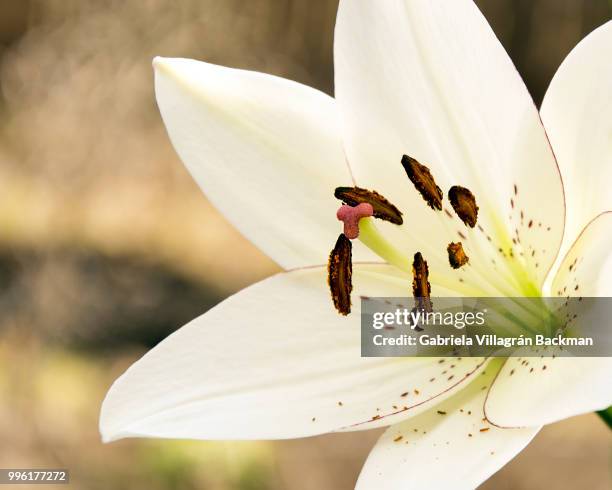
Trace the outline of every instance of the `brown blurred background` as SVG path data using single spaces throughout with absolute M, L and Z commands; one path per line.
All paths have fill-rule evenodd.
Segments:
M 130 440 L 102 446 L 96 429 L 100 402 L 112 380 L 148 348 L 231 293 L 278 270 L 275 265 L 241 237 L 207 202 L 181 165 L 168 142 L 154 100 L 150 60 L 155 55 L 191 57 L 221 64 L 273 73 L 333 92 L 332 40 L 337 0 L 0 0 L 0 467 L 69 467 L 75 489 L 350 489 L 378 432 L 332 435 L 296 441 L 240 443 Z M 560 61 L 584 35 L 611 17 L 612 2 L 605 0 L 485 0 L 477 1 L 511 55 L 538 104 Z M 488 489 L 611 488 L 611 439 L 608 429 L 592 413 L 547 427 L 524 452 L 482 487 Z

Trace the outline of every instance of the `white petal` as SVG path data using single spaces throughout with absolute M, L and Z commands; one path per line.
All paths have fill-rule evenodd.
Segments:
M 582 230 L 564 258 L 552 283 L 552 294 L 560 296 L 612 297 L 612 211 L 608 211 L 596 217 Z
M 485 232 L 473 231 L 465 241 L 471 265 L 485 280 L 515 282 L 515 291 L 496 291 L 512 295 L 523 282 L 522 269 L 527 269 L 534 283 L 541 283 L 556 255 L 562 236 L 564 203 L 560 176 L 537 111 L 520 77 L 486 21 L 471 0 L 436 1 L 394 0 L 375 2 L 368 0 L 342 0 L 339 10 L 335 41 L 336 96 L 340 109 L 348 158 L 358 185 L 376 189 L 397 205 L 409 217 L 403 230 L 386 225 L 387 231 L 406 252 L 422 251 L 436 269 L 447 267 L 446 244 L 459 239 L 458 230 L 467 235 L 466 228 L 457 218 L 449 219 L 444 212 L 436 212 L 428 208 L 407 177 L 400 163 L 403 154 L 408 154 L 429 167 L 445 195 L 444 206 L 451 210 L 446 193 L 452 185 L 462 185 L 473 191 L 480 206 L 479 221 Z M 514 258 L 510 266 L 499 265 L 505 259 L 499 248 L 509 257 L 511 247 Z M 518 230 L 520 243 L 511 242 Z M 496 258 L 498 270 L 492 266 L 491 258 Z
M 492 387 L 485 406 L 487 418 L 493 423 L 502 427 L 522 427 L 542 425 L 555 422 L 576 415 L 606 408 L 612 404 L 612 358 L 531 357 L 527 359 L 530 364 L 522 364 L 525 358 L 513 357 L 508 359 Z
M 335 187 L 352 183 L 339 134 L 337 111 L 334 99 L 312 88 L 281 78 L 254 72 L 227 68 L 192 60 L 156 58 L 154 62 L 156 97 L 162 116 L 175 149 L 195 180 L 215 206 L 250 240 L 284 268 L 326 263 L 327 255 L 342 228 L 334 215 L 340 203 L 332 196 Z M 369 253 L 365 256 L 356 249 L 356 258 L 373 257 Z
M 523 358 L 509 358 L 492 387 L 486 405 L 487 415 L 491 421 L 501 426 L 521 426 L 545 424 L 583 413 L 605 408 L 612 404 L 612 357 L 584 358 L 528 358 L 529 364 L 523 364 Z M 553 285 L 553 292 L 561 296 L 612 296 L 612 213 L 605 213 L 596 218 L 582 233 L 563 261 Z
M 401 296 L 409 286 L 409 279 L 385 275 L 391 268 L 382 264 L 354 267 L 353 313 L 347 317 L 339 316 L 331 305 L 326 283 L 326 271 L 322 268 L 295 271 L 274 276 L 242 291 L 168 337 L 127 370 L 112 386 L 103 404 L 99 428 L 105 441 L 134 436 L 210 439 L 265 439 L 307 436 L 345 428 L 369 428 L 367 422 L 392 421 L 418 413 L 436 400 L 449 396 L 482 365 L 482 359 L 464 358 L 454 369 L 454 380 L 438 376 L 438 382 L 428 382 L 442 370 L 436 359 L 360 358 L 360 319 L 359 294 Z
M 423 490 L 432 489 L 473 489 L 497 471 L 526 446 L 540 428 L 518 429 L 500 429 L 483 420 L 483 404 L 486 392 L 482 387 L 491 384 L 495 371 L 490 364 L 486 376 L 479 376 L 466 388 L 429 411 L 399 424 L 389 427 L 381 437 L 368 458 L 357 483 L 357 490 L 413 488 Z
M 561 258 L 565 254 L 580 232 L 592 218 L 603 211 L 612 210 L 612 194 L 609 189 L 609 183 L 612 179 L 612 64 L 609 59 L 612 48 L 612 22 L 608 22 L 591 33 L 576 46 L 563 62 L 552 80 L 542 104 L 541 115 L 560 167 L 566 192 L 567 216 Z

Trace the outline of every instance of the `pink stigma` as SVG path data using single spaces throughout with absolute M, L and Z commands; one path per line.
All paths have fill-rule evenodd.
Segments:
M 359 235 L 359 221 L 361 218 L 373 216 L 373 208 L 371 204 L 367 203 L 361 203 L 358 205 L 353 207 L 348 205 L 343 204 L 338 210 L 336 215 L 338 220 L 344 222 L 344 235 L 350 239 L 356 239 Z

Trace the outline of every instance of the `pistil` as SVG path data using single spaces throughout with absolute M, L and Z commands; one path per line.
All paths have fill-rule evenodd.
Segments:
M 359 237 L 359 221 L 363 218 L 373 216 L 374 211 L 372 205 L 368 203 L 362 203 L 356 206 L 342 205 L 338 210 L 336 214 L 338 220 L 344 222 L 344 235 L 351 240 Z

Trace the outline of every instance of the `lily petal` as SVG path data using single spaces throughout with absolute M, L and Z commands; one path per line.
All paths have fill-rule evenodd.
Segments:
M 415 488 L 426 490 L 443 488 L 464 489 L 473 489 L 497 471 L 525 447 L 538 432 L 539 428 L 518 429 L 501 429 L 493 426 L 484 419 L 482 408 L 486 392 L 483 388 L 491 383 L 496 371 L 490 363 L 485 376 L 479 376 L 466 388 L 429 411 L 411 419 L 390 427 L 383 434 L 370 454 L 357 482 L 356 490 Z
M 178 154 L 200 187 L 215 206 L 250 240 L 284 268 L 289 268 L 326 263 L 328 254 L 341 229 L 335 217 L 339 203 L 333 196 L 334 188 L 340 185 L 351 185 L 352 179 L 345 158 L 339 131 L 336 105 L 334 99 L 316 90 L 288 80 L 260 73 L 223 67 L 193 60 L 156 58 L 154 62 L 156 96 L 160 111 L 172 142 Z M 372 254 L 356 248 L 356 259 L 371 259 Z
M 560 296 L 566 296 L 577 297 L 581 296 L 594 297 L 612 297 L 612 211 L 607 211 L 592 219 L 582 230 L 564 258 L 552 284 L 552 293 Z
M 508 359 L 491 388 L 485 407 L 487 416 L 493 423 L 507 427 L 527 426 L 546 424 L 572 416 L 605 408 L 612 404 L 612 357 L 587 358 L 551 357 L 526 359 L 530 364 L 523 364 L 523 359 L 515 357 Z M 612 211 L 599 216 L 586 227 L 563 261 L 553 285 L 554 291 L 563 296 L 612 296 Z
M 392 275 L 393 268 L 385 265 L 355 265 L 354 270 L 354 311 L 348 318 L 338 315 L 331 305 L 325 282 L 326 272 L 322 267 L 279 274 L 243 290 L 171 335 L 134 364 L 113 384 L 102 406 L 100 430 L 105 441 L 134 436 L 207 439 L 266 439 L 308 436 L 349 427 L 366 429 L 369 422 L 391 421 L 416 414 L 458 390 L 482 365 L 483 359 L 465 358 L 454 368 L 455 378 L 440 377 L 441 366 L 436 359 L 360 358 L 360 295 L 401 297 L 410 285 L 407 279 Z
M 435 269 L 448 268 L 446 245 L 461 238 L 470 256 L 471 269 L 487 281 L 498 281 L 498 294 L 529 293 L 516 288 L 525 283 L 519 271 L 529 269 L 534 283 L 541 283 L 557 254 L 563 230 L 563 191 L 558 169 L 537 111 L 522 80 L 485 19 L 471 0 L 444 2 L 397 0 L 374 2 L 367 0 L 341 0 L 335 34 L 335 68 L 336 96 L 340 109 L 347 154 L 358 184 L 381 192 L 410 217 L 402 228 L 383 225 L 396 244 L 408 253 L 423 252 Z M 404 153 L 428 166 L 444 194 L 443 205 L 450 213 L 430 209 L 409 180 L 400 162 Z M 468 229 L 452 212 L 445 193 L 454 185 L 465 186 L 473 192 L 480 207 L 478 223 L 483 229 Z M 515 291 L 503 290 L 503 284 L 512 284 L 514 278 Z M 511 263 L 503 271 L 501 262 Z
M 609 190 L 609 183 L 612 178 L 612 100 L 611 92 L 612 82 L 612 65 L 609 61 L 612 44 L 612 20 L 589 34 L 573 49 L 560 66 L 551 83 L 544 98 L 541 110 L 542 119 L 558 160 L 566 191 L 567 212 L 565 233 L 561 255 L 563 257 L 578 235 L 592 217 L 604 211 L 612 210 L 612 194 Z

